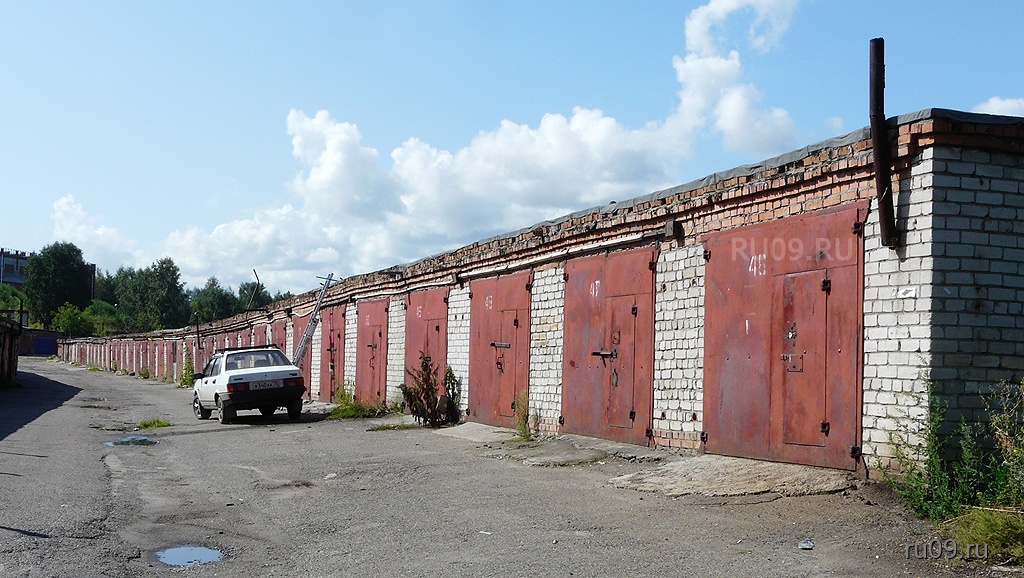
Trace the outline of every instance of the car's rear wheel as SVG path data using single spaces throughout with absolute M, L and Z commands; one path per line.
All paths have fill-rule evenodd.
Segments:
M 218 400 L 219 416 L 219 422 L 222 424 L 229 424 L 235 418 L 236 414 L 235 410 L 229 405 L 225 404 Z
M 292 402 L 288 407 L 288 414 L 289 418 L 293 420 L 297 420 L 301 417 L 302 409 L 302 400 L 300 399 Z
M 203 420 L 209 419 L 212 414 L 212 410 L 204 408 L 201 403 L 197 395 L 194 395 L 193 406 L 194 413 L 198 419 Z
M 264 416 L 272 416 L 276 410 L 276 406 L 264 406 L 259 408 L 259 412 Z

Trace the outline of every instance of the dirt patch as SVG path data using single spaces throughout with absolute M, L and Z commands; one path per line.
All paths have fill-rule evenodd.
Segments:
M 615 478 L 610 482 L 617 487 L 660 493 L 674 497 L 693 495 L 712 497 L 752 496 L 766 494 L 781 496 L 798 496 L 835 493 L 854 486 L 857 480 L 845 472 L 819 468 L 714 455 L 702 455 L 676 460 L 665 464 L 658 468 L 636 472 Z

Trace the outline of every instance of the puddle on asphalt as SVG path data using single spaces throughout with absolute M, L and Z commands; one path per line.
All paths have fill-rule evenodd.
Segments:
M 185 545 L 169 548 L 156 552 L 157 557 L 160 562 L 167 565 L 176 566 L 189 566 L 213 562 L 218 562 L 223 559 L 223 555 L 220 551 L 210 548 L 198 546 Z
M 158 442 L 145 436 L 130 435 L 118 440 L 105 442 L 105 445 L 112 446 L 148 446 L 157 444 Z

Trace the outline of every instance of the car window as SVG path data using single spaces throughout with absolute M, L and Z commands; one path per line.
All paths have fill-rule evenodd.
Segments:
M 203 372 L 204 377 L 210 377 L 218 375 L 220 372 L 220 361 L 222 357 L 221 355 L 215 355 L 209 362 Z
M 228 354 L 226 365 L 228 369 L 246 369 L 290 365 L 291 363 L 283 353 L 277 350 L 255 350 L 251 351 L 236 352 Z

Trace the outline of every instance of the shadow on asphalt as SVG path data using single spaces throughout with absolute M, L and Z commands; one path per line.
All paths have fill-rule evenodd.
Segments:
M 282 410 L 271 416 L 263 416 L 259 412 L 255 411 L 235 414 L 237 415 L 229 424 L 234 425 L 269 426 L 308 423 L 323 421 L 327 418 L 326 414 L 317 414 L 304 412 L 298 420 L 293 420 L 288 417 L 286 412 Z M 215 410 L 212 421 L 216 421 L 217 415 Z
M 20 386 L 0 389 L 0 440 L 2 440 L 42 415 L 60 406 L 77 395 L 81 389 L 28 372 L 18 371 L 17 380 Z

